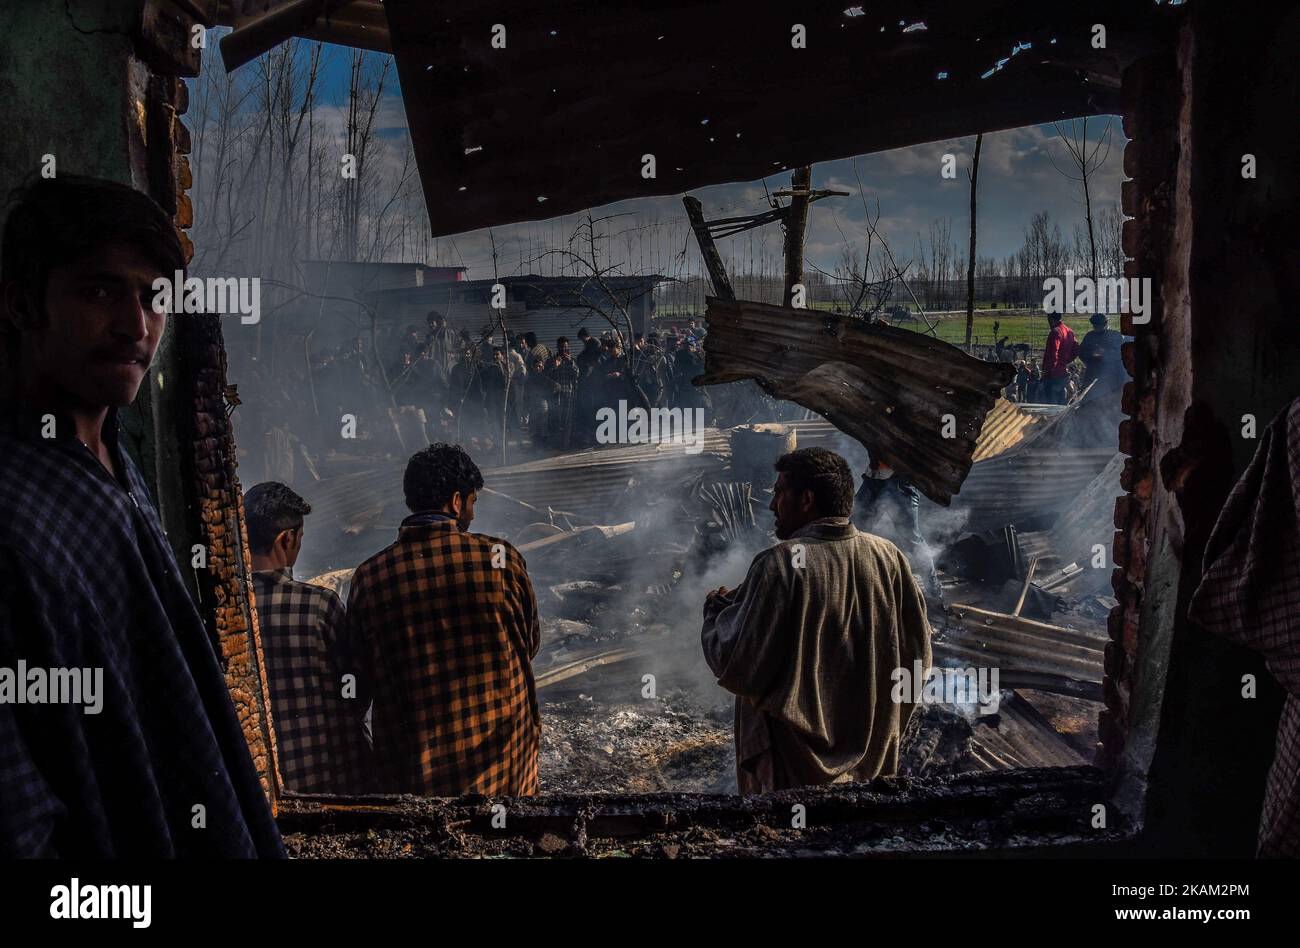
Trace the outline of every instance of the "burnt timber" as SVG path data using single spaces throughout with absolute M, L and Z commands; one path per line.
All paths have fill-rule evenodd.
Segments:
M 1043 846 L 1085 849 L 1126 842 L 1132 831 L 1118 820 L 1105 829 L 1091 828 L 1091 807 L 1105 794 L 1103 772 L 1089 766 L 966 773 L 940 777 L 888 777 L 868 783 L 811 787 L 747 797 L 711 794 L 558 794 L 498 801 L 477 795 L 445 800 L 404 797 L 349 798 L 347 802 L 299 796 L 282 800 L 278 818 L 291 856 L 320 858 L 538 857 L 573 856 L 718 857 L 937 854 L 977 854 L 994 848 L 1003 853 L 1028 855 Z M 791 815 L 796 804 L 806 808 L 806 829 L 793 829 Z M 493 827 L 494 803 L 506 806 L 505 828 Z

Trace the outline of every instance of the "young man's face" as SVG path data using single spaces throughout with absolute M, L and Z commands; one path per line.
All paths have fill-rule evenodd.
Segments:
M 780 472 L 774 488 L 773 497 L 769 508 L 775 515 L 775 532 L 778 539 L 784 540 L 816 517 L 811 491 L 797 489 L 791 485 L 785 472 Z
M 22 355 L 24 371 L 40 390 L 53 390 L 88 408 L 128 406 L 134 399 L 162 338 L 167 315 L 153 311 L 153 281 L 163 273 L 138 250 L 124 243 L 113 242 L 78 261 L 51 270 L 45 294 L 43 327 L 22 331 Z
M 453 513 L 461 530 L 468 530 L 475 516 L 475 506 L 477 498 L 477 491 L 470 492 L 467 496 L 462 494 L 458 491 L 453 496 L 450 506 Z

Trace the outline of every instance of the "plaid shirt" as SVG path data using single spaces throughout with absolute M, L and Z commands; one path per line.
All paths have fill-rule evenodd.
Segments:
M 346 674 L 358 675 L 347 639 L 346 615 L 341 601 L 333 591 L 293 580 L 290 568 L 254 572 L 253 585 L 261 628 L 280 771 L 286 789 L 302 793 L 364 793 L 370 753 L 361 727 L 365 706 L 356 694 L 344 698 Z
M 1262 654 L 1271 673 L 1287 692 L 1279 726 L 1274 759 L 1266 785 L 1259 835 L 1259 856 L 1300 858 L 1300 402 L 1298 398 L 1272 422 L 1263 434 L 1254 458 L 1232 491 L 1216 523 L 1206 550 L 1204 576 L 1190 603 L 1190 617 L 1205 628 Z
M 0 857 L 53 856 L 86 858 L 202 856 L 243 857 L 284 855 L 281 840 L 259 782 L 212 643 L 191 599 L 138 469 L 117 447 L 117 420 L 111 411 L 103 432 L 124 481 L 119 484 L 76 437 L 72 420 L 55 414 L 57 438 L 41 438 L 41 411 L 0 404 L 0 667 L 97 668 L 104 671 L 100 713 L 89 715 L 81 704 L 0 704 Z M 203 806 L 206 826 L 194 827 L 195 806 Z
M 537 607 L 523 557 L 510 544 L 493 537 L 462 531 L 454 519 L 412 515 L 403 522 L 396 542 L 361 565 L 353 576 L 348 606 L 349 622 L 366 666 L 365 677 L 374 700 L 372 729 L 382 791 L 438 796 L 477 792 L 489 796 L 521 796 L 536 793 L 540 721 L 531 662 L 541 644 Z

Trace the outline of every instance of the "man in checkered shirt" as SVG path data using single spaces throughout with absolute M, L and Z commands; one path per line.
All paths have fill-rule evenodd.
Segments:
M 523 557 L 506 541 L 468 531 L 483 478 L 476 464 L 460 446 L 438 443 L 412 456 L 404 477 L 405 500 L 412 514 L 402 522 L 396 542 L 359 566 L 351 583 L 348 614 L 373 699 L 372 731 L 381 791 L 446 796 L 475 792 L 490 796 L 518 796 L 536 793 L 540 719 L 531 664 L 540 644 L 537 604 Z
M 365 706 L 358 697 L 357 671 L 349 641 L 343 604 L 334 591 L 294 580 L 292 571 L 302 547 L 305 517 L 312 507 L 288 486 L 277 482 L 262 482 L 245 493 L 244 508 L 252 556 L 254 597 L 260 624 L 280 772 L 285 788 L 300 793 L 364 793 L 370 768 L 369 749 L 361 729 Z
M 140 472 L 120 441 L 116 410 L 131 404 L 148 373 L 168 317 L 153 305 L 156 279 L 184 269 L 184 256 L 172 220 L 147 196 L 123 184 L 63 174 L 34 182 L 20 194 L 5 223 L 0 298 L 0 382 L 8 386 L 0 404 L 0 667 L 102 669 L 101 707 L 0 701 L 0 857 L 154 858 L 283 856 L 283 846 L 249 752 L 211 639 L 189 593 Z
M 1300 399 L 1295 400 L 1274 418 L 1261 437 L 1256 453 L 1234 488 L 1219 515 L 1206 548 L 1203 577 L 1189 605 L 1189 617 L 1209 631 L 1258 652 L 1286 695 L 1277 733 L 1275 755 L 1266 783 L 1256 852 L 1263 858 L 1300 858 Z

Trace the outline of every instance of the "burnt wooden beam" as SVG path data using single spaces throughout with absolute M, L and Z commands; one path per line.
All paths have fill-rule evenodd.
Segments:
M 244 4 L 244 8 L 261 6 L 262 10 L 253 16 L 237 15 L 228 7 L 223 7 L 220 16 L 222 23 L 235 26 L 235 30 L 221 39 L 220 47 L 226 71 L 230 72 L 295 36 L 381 52 L 391 52 L 391 42 L 382 3 L 347 0 L 280 0 L 269 2 Z
M 291 795 L 281 800 L 278 821 L 291 854 L 300 858 L 339 856 L 600 855 L 609 852 L 648 857 L 731 854 L 814 855 L 819 852 L 890 853 L 1089 846 L 1118 846 L 1131 836 L 1131 825 L 1120 815 L 1102 831 L 1091 828 L 1092 806 L 1107 798 L 1104 773 L 1092 767 L 1078 766 L 967 773 L 934 777 L 888 777 L 866 783 L 800 788 L 747 797 L 717 794 L 543 794 L 535 797 L 495 800 L 480 796 L 440 799 L 371 796 L 348 799 Z M 807 828 L 793 829 L 790 816 L 795 805 L 804 807 Z M 497 803 L 505 805 L 505 824 L 493 819 Z
M 701 202 L 691 195 L 684 195 L 683 203 L 698 244 L 716 296 L 723 299 L 734 300 L 735 294 L 707 223 L 704 219 Z

